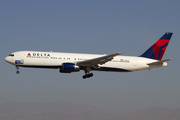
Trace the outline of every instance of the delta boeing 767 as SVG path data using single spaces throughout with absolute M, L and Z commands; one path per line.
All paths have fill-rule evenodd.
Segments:
M 83 75 L 83 79 L 88 78 L 93 76 L 93 73 L 90 73 L 90 71 L 101 71 L 122 72 L 129 72 L 152 69 L 153 68 L 157 68 L 167 66 L 167 62 L 171 60 L 173 59 L 171 59 L 161 60 L 170 40 L 171 37 L 173 33 L 167 32 L 146 51 L 141 55 L 139 56 L 120 56 L 121 53 L 119 52 L 112 54 L 108 55 L 104 54 L 103 55 L 99 54 L 87 54 L 71 53 L 53 52 L 31 51 L 20 51 L 12 53 L 8 56 L 5 59 L 5 61 L 15 66 L 17 70 L 16 73 L 19 74 L 19 67 L 40 68 L 49 68 L 58 69 L 62 73 L 66 73 L 77 72 L 81 70 L 85 70 L 85 75 Z

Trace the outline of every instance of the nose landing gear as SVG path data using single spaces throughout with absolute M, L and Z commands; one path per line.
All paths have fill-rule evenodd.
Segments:
M 16 66 L 17 71 L 16 72 L 18 75 L 20 73 L 19 68 L 20 67 Z

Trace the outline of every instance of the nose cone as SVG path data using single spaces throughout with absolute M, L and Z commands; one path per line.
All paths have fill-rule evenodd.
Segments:
M 11 63 L 11 60 L 9 56 L 8 55 L 5 59 L 6 62 Z
M 8 60 L 8 58 L 6 56 L 5 59 L 6 63 Z

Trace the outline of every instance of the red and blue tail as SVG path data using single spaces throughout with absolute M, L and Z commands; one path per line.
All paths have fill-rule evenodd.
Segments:
M 171 37 L 173 33 L 168 33 L 168 32 L 166 33 L 155 43 L 145 52 L 139 57 L 144 57 L 157 60 L 161 60 L 167 47 Z

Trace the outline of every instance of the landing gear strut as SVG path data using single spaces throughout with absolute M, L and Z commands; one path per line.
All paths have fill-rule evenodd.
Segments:
M 89 67 L 88 67 L 84 69 L 85 73 L 85 75 L 83 75 L 83 79 L 89 78 L 93 76 L 93 73 L 89 73 L 90 70 L 91 72 L 91 68 Z
M 18 75 L 20 73 L 19 68 L 20 67 L 16 66 L 17 71 L 16 72 Z

